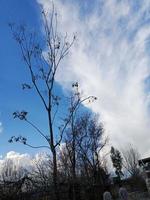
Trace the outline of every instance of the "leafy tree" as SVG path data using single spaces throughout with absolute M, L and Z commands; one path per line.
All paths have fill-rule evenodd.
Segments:
M 122 169 L 123 163 L 123 159 L 120 152 L 118 151 L 120 150 L 118 150 L 113 147 L 111 147 L 111 155 L 110 155 L 113 166 L 115 168 L 115 172 L 119 180 L 121 180 L 121 178 L 123 175 Z

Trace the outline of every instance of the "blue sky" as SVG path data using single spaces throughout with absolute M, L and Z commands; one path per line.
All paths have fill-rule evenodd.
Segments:
M 36 134 L 36 132 L 25 123 L 21 121 L 12 119 L 12 113 L 17 110 L 25 110 L 29 112 L 29 119 L 33 122 L 38 126 L 47 134 L 47 118 L 39 98 L 36 98 L 36 93 L 29 91 L 23 91 L 21 84 L 23 83 L 30 82 L 30 77 L 27 69 L 22 59 L 20 50 L 16 42 L 13 38 L 11 31 L 7 23 L 23 24 L 27 24 L 29 30 L 35 30 L 42 37 L 42 27 L 41 10 L 40 6 L 36 1 L 24 0 L 22 1 L 18 0 L 10 1 L 12 0 L 6 1 L 5 0 L 1 2 L 0 12 L 1 12 L 0 24 L 4 27 L 0 31 L 1 38 L 3 38 L 1 43 L 0 64 L 1 68 L 0 83 L 1 96 L 0 107 L 0 120 L 2 123 L 2 129 L 0 137 L 0 154 L 4 155 L 8 152 L 13 150 L 22 153 L 28 153 L 33 154 L 42 150 L 35 150 L 18 143 L 9 144 L 8 141 L 9 138 L 14 135 L 18 136 L 19 135 L 26 136 L 30 144 L 36 146 L 45 144 L 45 141 L 41 137 Z M 57 83 L 56 89 L 56 93 L 61 96 L 62 92 L 61 86 Z
M 30 110 L 34 119 L 37 124 L 42 124 L 43 129 L 46 125 L 41 109 L 40 102 L 35 97 L 33 101 L 33 96 L 31 92 L 24 92 L 21 88 L 21 84 L 25 82 L 29 79 L 27 71 L 25 66 L 22 60 L 20 52 L 18 47 L 16 43 L 13 39 L 12 34 L 8 25 L 9 22 L 14 22 L 18 24 L 23 23 L 28 24 L 29 28 L 33 28 L 40 32 L 41 30 L 40 26 L 41 26 L 39 11 L 39 6 L 35 1 L 25 0 L 24 1 L 16 0 L 13 1 L 9 0 L 8 1 L 2 0 L 1 2 L 0 11 L 1 15 L 0 20 L 1 27 L 3 27 L 0 31 L 1 43 L 0 64 L 1 68 L 0 79 L 0 89 L 1 93 L 0 98 L 0 120 L 2 123 L 3 130 L 0 136 L 0 154 L 6 154 L 7 151 L 13 150 L 21 152 L 35 152 L 29 149 L 18 144 L 10 144 L 7 142 L 11 135 L 15 135 L 23 134 L 29 137 L 31 142 L 35 144 L 39 144 L 39 138 L 34 134 L 33 130 L 28 128 L 28 126 L 17 120 L 13 120 L 12 114 L 15 110 L 19 110 L 23 109 Z M 40 114 L 39 115 L 34 111 L 38 109 Z
M 58 11 L 58 17 L 62 34 L 67 31 L 70 35 L 77 34 L 77 40 L 69 55 L 64 62 L 62 68 L 59 72 L 57 79 L 58 83 L 57 92 L 62 94 L 62 89 L 65 90 L 69 88 L 72 81 L 78 81 L 82 89 L 86 95 L 93 95 L 97 96 L 99 100 L 90 107 L 94 112 L 100 114 L 106 130 L 106 134 L 109 136 L 111 145 L 113 144 L 120 148 L 121 147 L 131 143 L 138 147 L 140 152 L 144 155 L 150 154 L 149 148 L 150 140 L 148 139 L 141 145 L 142 138 L 148 138 L 150 125 L 150 114 L 149 110 L 150 100 L 150 78 L 150 58 L 149 42 L 150 34 L 150 0 L 130 0 L 96 0 L 92 1 L 88 0 L 79 1 L 69 0 L 56 0 L 55 4 Z M 23 23 L 27 24 L 29 28 L 34 29 L 42 36 L 42 20 L 39 6 L 43 6 L 45 10 L 49 10 L 51 6 L 50 0 L 1 0 L 0 5 L 0 24 L 2 28 L 0 30 L 0 65 L 1 69 L 0 78 L 0 120 L 3 129 L 0 134 L 0 154 L 4 155 L 8 152 L 13 150 L 22 153 L 26 153 L 34 154 L 36 151 L 19 144 L 10 144 L 6 141 L 13 135 L 26 135 L 34 145 L 43 144 L 41 138 L 34 135 L 34 131 L 25 124 L 17 120 L 13 120 L 12 113 L 16 110 L 24 109 L 29 111 L 29 117 L 38 124 L 45 130 L 47 126 L 45 116 L 38 98 L 34 98 L 34 94 L 27 91 L 22 91 L 21 84 L 29 80 L 28 74 L 25 66 L 21 58 L 21 54 L 8 26 L 8 22 Z

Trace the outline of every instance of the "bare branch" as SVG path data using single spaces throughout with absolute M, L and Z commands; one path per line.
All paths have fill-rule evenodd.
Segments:
M 30 147 L 33 148 L 37 149 L 40 148 L 48 148 L 50 151 L 50 147 L 48 146 L 34 146 L 27 143 L 25 145 Z
M 49 143 L 48 139 L 47 138 L 43 132 L 36 126 L 30 121 L 26 119 L 26 122 L 32 126 L 39 134 L 45 138 L 48 143 Z

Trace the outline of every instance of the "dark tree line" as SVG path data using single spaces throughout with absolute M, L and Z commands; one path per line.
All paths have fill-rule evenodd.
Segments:
M 60 199 L 70 200 L 74 199 L 89 200 L 93 199 L 96 200 L 101 199 L 104 190 L 104 186 L 110 185 L 110 177 L 108 173 L 106 168 L 103 167 L 101 157 L 97 153 L 102 150 L 106 143 L 104 136 L 104 132 L 103 125 L 98 121 L 96 116 L 90 113 L 85 113 L 81 116 L 77 117 L 74 126 L 75 131 L 76 129 L 75 157 L 76 159 L 75 169 L 74 171 L 73 154 L 74 154 L 72 146 L 72 136 L 70 128 L 66 129 L 65 136 L 65 143 L 61 144 L 60 148 L 58 150 L 58 161 L 57 159 L 58 167 L 58 181 L 59 193 Z M 44 154 L 44 159 L 33 159 L 33 167 L 28 169 L 28 170 L 22 167 L 16 166 L 14 164 L 11 160 L 8 160 L 4 163 L 0 173 L 0 199 L 4 200 L 9 199 L 15 200 L 32 199 L 55 199 L 54 187 L 53 182 L 53 161 L 51 156 L 48 153 L 46 158 Z M 141 176 L 139 172 L 137 174 L 138 167 L 129 164 L 133 163 L 137 163 L 138 160 L 134 158 L 137 154 L 137 150 L 130 146 L 131 149 L 127 149 L 126 152 L 130 152 L 127 166 L 131 166 L 129 169 L 137 173 L 130 173 L 130 176 L 126 179 L 119 180 L 125 184 L 129 185 L 132 191 L 146 189 L 145 183 Z M 122 159 L 122 168 L 116 168 L 120 170 L 126 169 L 124 167 L 126 160 Z M 111 183 L 112 190 L 115 186 Z M 121 153 L 119 153 L 119 157 L 121 157 Z M 118 158 L 117 161 L 118 164 Z
M 74 120 L 73 130 L 71 121 L 68 127 L 65 131 L 64 136 L 64 141 L 57 150 L 57 178 L 59 191 L 59 195 L 61 199 L 90 199 L 89 195 L 92 195 L 92 199 L 97 199 L 97 197 L 94 198 L 94 190 L 97 186 L 99 192 L 98 197 L 102 194 L 104 186 L 109 183 L 109 175 L 106 169 L 102 165 L 101 161 L 100 152 L 105 146 L 106 142 L 103 125 L 99 122 L 97 117 L 93 114 L 88 112 L 84 112 L 83 114 L 79 114 Z M 0 199 L 7 199 L 11 196 L 11 199 L 20 199 L 24 198 L 31 199 L 35 196 L 39 200 L 41 195 L 51 197 L 51 199 L 55 199 L 54 187 L 53 182 L 53 160 L 52 156 L 48 154 L 46 159 L 33 160 L 33 166 L 35 166 L 28 170 L 14 165 L 11 161 L 8 160 L 3 167 L 0 178 Z M 73 134 L 72 129 L 74 132 Z

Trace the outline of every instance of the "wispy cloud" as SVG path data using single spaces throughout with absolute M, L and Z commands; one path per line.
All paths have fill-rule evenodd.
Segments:
M 64 65 L 57 78 L 64 88 L 69 88 L 71 81 L 79 81 L 81 87 L 85 94 L 94 95 L 98 97 L 98 101 L 91 106 L 92 110 L 99 113 L 105 125 L 106 133 L 109 135 L 111 144 L 121 147 L 127 143 L 132 143 L 138 147 L 139 151 L 145 155 L 148 154 L 150 139 L 149 135 L 150 125 L 150 114 L 149 110 L 150 100 L 150 85 L 148 86 L 150 75 L 150 58 L 149 60 L 150 52 L 150 25 L 150 1 L 148 0 L 138 1 L 120 0 L 109 0 L 105 1 L 101 0 L 95 0 L 94 6 L 91 6 L 88 0 L 83 4 L 79 1 L 64 1 L 59 0 L 55 2 L 61 29 L 70 34 L 77 33 L 77 40 L 65 62 Z M 37 0 L 47 11 L 51 5 L 51 0 Z M 87 12 L 87 7 L 91 7 Z

